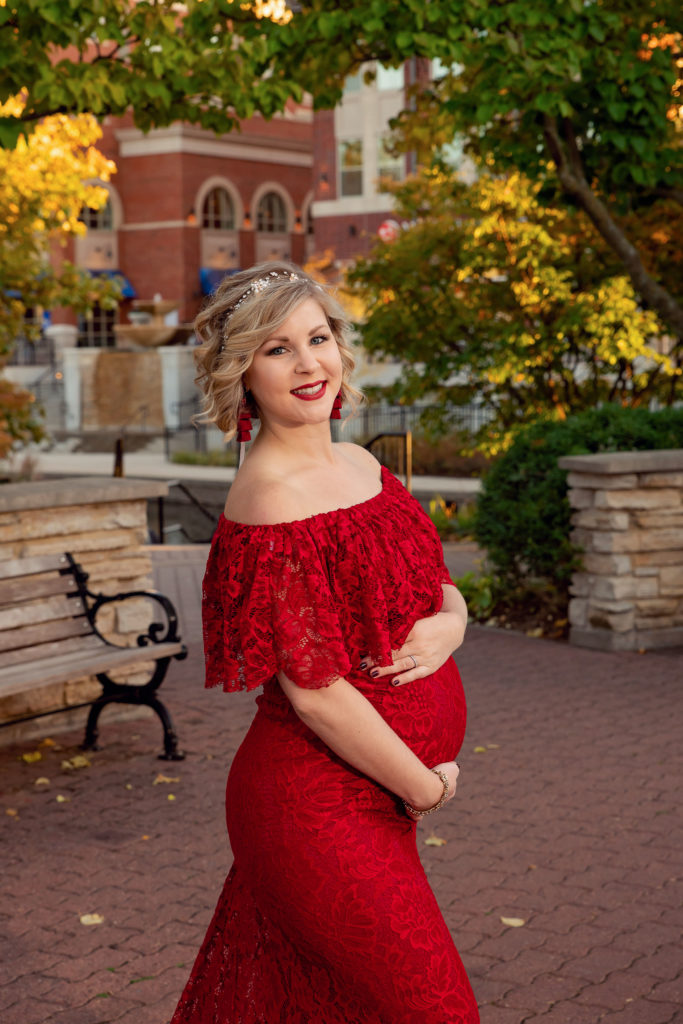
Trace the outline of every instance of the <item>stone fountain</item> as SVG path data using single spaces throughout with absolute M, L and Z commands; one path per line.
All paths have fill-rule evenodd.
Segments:
M 152 300 L 134 300 L 128 323 L 114 325 L 116 345 L 113 349 L 66 349 L 65 388 L 67 395 L 67 426 L 71 429 L 87 430 L 112 428 L 120 432 L 125 429 L 139 429 L 159 432 L 165 427 L 176 428 L 182 425 L 186 410 L 196 394 L 194 382 L 193 347 L 187 343 L 193 331 L 192 324 L 178 324 L 176 313 L 181 303 L 156 295 Z
M 129 323 L 114 325 L 117 349 L 125 349 L 135 351 L 143 351 L 165 345 L 171 340 L 179 329 L 177 322 L 168 324 L 165 317 L 179 309 L 179 303 L 173 300 L 163 300 L 159 295 L 150 300 L 133 300 L 133 308 L 129 315 Z

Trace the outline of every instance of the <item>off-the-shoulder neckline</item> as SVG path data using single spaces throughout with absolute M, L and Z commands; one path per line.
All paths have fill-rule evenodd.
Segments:
M 348 506 L 344 506 L 311 515 L 300 519 L 290 520 L 269 524 L 245 523 L 230 519 L 222 512 L 219 518 L 219 525 L 246 529 L 265 530 L 310 523 L 316 520 L 321 520 L 368 506 L 384 496 L 386 488 L 387 480 L 390 476 L 386 467 L 382 466 L 380 477 L 380 490 L 374 495 Z

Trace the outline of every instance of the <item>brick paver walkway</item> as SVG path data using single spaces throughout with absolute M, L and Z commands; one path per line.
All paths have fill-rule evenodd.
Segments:
M 457 800 L 419 832 L 423 859 L 480 1001 L 482 1024 L 618 1024 L 666 1024 L 683 1020 L 683 884 L 683 831 L 680 814 L 683 720 L 683 665 L 680 654 L 601 654 L 500 631 L 472 628 L 458 659 L 468 694 L 470 715 Z M 4 1024 L 166 1024 L 185 981 L 230 862 L 223 818 L 224 783 L 229 763 L 253 712 L 253 695 L 204 691 L 197 628 L 198 552 L 157 555 L 159 586 L 177 595 L 191 652 L 187 661 L 173 665 L 163 689 L 188 755 L 186 762 L 170 764 L 154 758 L 161 745 L 160 727 L 153 717 L 124 723 L 102 720 L 102 750 L 90 756 L 91 766 L 68 771 L 61 763 L 76 754 L 79 734 L 56 736 L 60 748 L 33 744 L 0 750 L 3 787 L 1 825 L 3 899 L 1 913 L 0 1021 Z M 40 749 L 42 760 L 28 763 L 20 755 Z M 447 845 L 424 845 L 432 829 Z M 100 924 L 80 923 L 87 913 L 101 915 Z M 524 921 L 518 928 L 502 922 L 502 917 Z

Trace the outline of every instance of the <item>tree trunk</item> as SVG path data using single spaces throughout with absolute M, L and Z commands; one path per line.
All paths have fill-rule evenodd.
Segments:
M 544 132 L 549 150 L 556 167 L 559 180 L 565 192 L 577 201 L 601 235 L 623 263 L 636 291 L 647 306 L 659 314 L 663 321 L 673 329 L 678 339 L 677 347 L 683 345 L 683 308 L 670 293 L 648 274 L 638 252 L 611 216 L 607 207 L 593 191 L 584 175 L 579 152 L 573 140 L 570 124 L 565 126 L 569 136 L 567 142 L 561 138 L 556 120 L 546 114 L 544 122 Z

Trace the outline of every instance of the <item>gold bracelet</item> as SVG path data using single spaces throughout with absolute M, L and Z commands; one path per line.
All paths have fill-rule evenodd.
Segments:
M 438 802 L 432 806 L 423 810 L 415 809 L 404 800 L 404 805 L 407 812 L 412 816 L 416 818 L 420 818 L 439 809 L 444 805 L 448 798 L 450 790 L 450 785 L 448 777 L 445 772 L 436 768 L 430 770 L 437 775 L 441 780 L 443 784 L 443 792 Z

